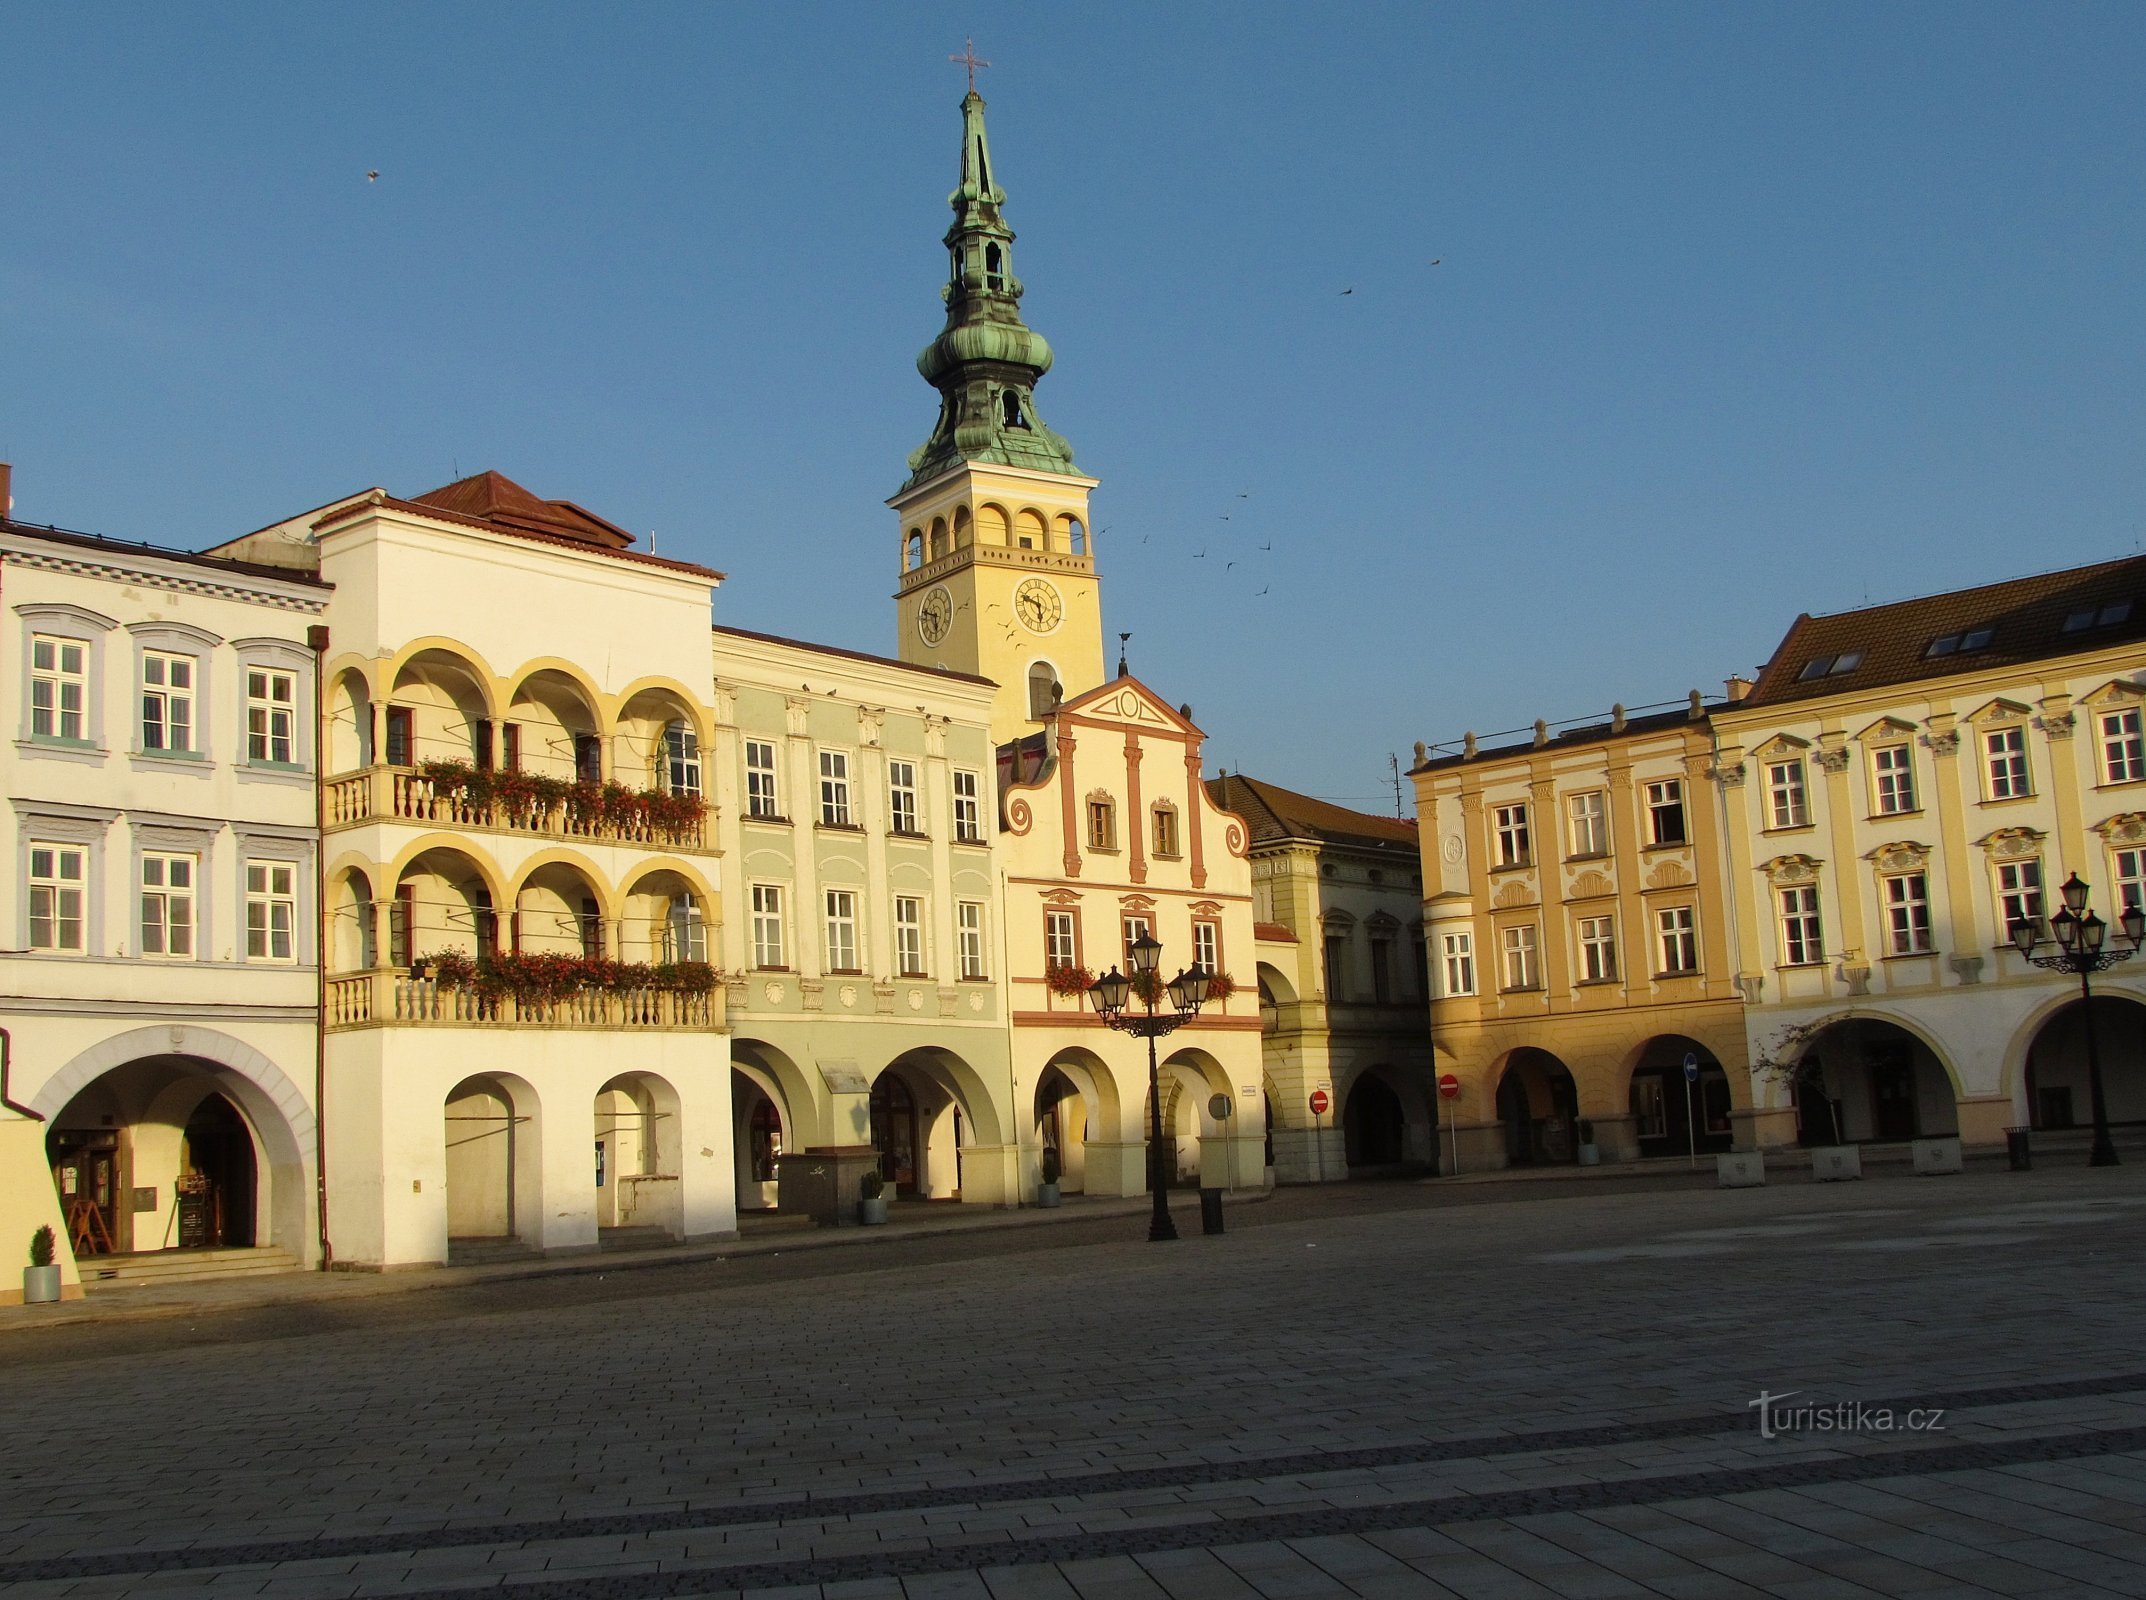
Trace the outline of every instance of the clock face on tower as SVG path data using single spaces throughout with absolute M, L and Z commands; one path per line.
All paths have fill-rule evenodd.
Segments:
M 1014 609 L 1021 623 L 1034 633 L 1048 633 L 1057 627 L 1063 615 L 1063 603 L 1056 589 L 1044 580 L 1031 578 L 1023 582 L 1015 592 Z
M 952 615 L 952 603 L 949 591 L 943 585 L 928 591 L 921 604 L 918 615 L 918 630 L 925 644 L 935 646 L 946 638 Z

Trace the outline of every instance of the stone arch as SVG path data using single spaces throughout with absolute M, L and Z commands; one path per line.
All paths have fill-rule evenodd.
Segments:
M 808 1142 L 792 1107 L 790 1094 L 775 1070 L 748 1056 L 741 1057 L 734 1046 L 731 1063 L 735 1186 L 740 1210 L 770 1210 L 779 1204 L 779 1164 L 784 1153 L 802 1151 Z
M 2000 1068 L 2000 1091 L 2014 1099 L 2015 1106 L 2026 1109 L 2021 1097 L 2025 1090 L 2030 1055 L 2037 1035 L 2058 1015 L 2080 1004 L 2080 997 L 2068 980 L 2064 986 L 2044 995 L 2014 1028 L 2006 1045 Z M 2104 977 L 2095 983 L 2095 996 L 2098 1012 L 2103 999 L 2121 999 L 2146 1005 L 2146 994 Z
M 1433 1103 L 1434 1091 L 1416 1075 L 1406 1074 L 1389 1064 L 1380 1061 L 1336 1072 L 1335 1090 L 1344 1137 L 1344 1159 L 1348 1167 L 1395 1171 L 1432 1165 L 1436 1159 L 1437 1114 Z M 1359 1105 L 1359 1090 L 1371 1098 Z M 1386 1103 L 1374 1107 L 1372 1101 L 1382 1097 Z
M 518 725 L 519 765 L 525 771 L 563 778 L 595 779 L 613 776 L 612 740 L 613 724 L 606 698 L 582 668 L 547 656 L 523 665 L 504 697 L 505 717 Z
M 1054 548 L 1064 552 L 1078 555 L 1087 553 L 1086 529 L 1080 518 L 1071 514 L 1062 514 L 1053 520 Z
M 1225 1168 L 1232 1151 L 1227 1135 L 1233 1131 L 1213 1116 L 1208 1103 L 1215 1094 L 1230 1097 L 1234 1112 L 1234 1089 L 1227 1074 L 1213 1055 L 1198 1046 L 1186 1045 L 1172 1051 L 1158 1063 L 1158 1085 L 1161 1090 L 1166 1169 L 1174 1186 L 1221 1186 L 1233 1176 Z M 1148 1097 L 1142 1093 L 1143 1128 L 1146 1124 Z
M 903 571 L 914 571 L 925 563 L 924 531 L 918 527 L 913 527 L 906 531 L 903 541 Z
M 323 964 L 328 972 L 366 971 L 381 964 L 374 907 L 378 896 L 372 874 L 373 864 L 353 855 L 340 858 L 324 875 L 327 921 L 327 947 L 322 953 Z
M 2015 1044 L 2019 1058 L 2019 1078 L 2012 1102 L 2025 1111 L 2024 1122 L 2037 1130 L 2060 1131 L 2092 1127 L 2091 1081 L 2085 1054 L 2085 1002 L 2075 994 L 2058 1004 L 2039 1006 L 2031 1019 L 2017 1030 Z M 2100 1062 L 2106 1118 L 2111 1125 L 2146 1122 L 2146 1016 L 2146 1000 L 2112 987 L 2094 993 L 2095 1046 Z
M 594 1136 L 600 1152 L 597 1215 L 600 1238 L 603 1228 L 658 1228 L 675 1241 L 685 1238 L 682 1130 L 682 1103 L 674 1084 L 658 1073 L 637 1069 L 614 1075 L 599 1088 L 594 1098 Z
M 976 538 L 980 545 L 1007 546 L 1010 542 L 1011 517 L 1002 505 L 988 502 L 976 507 Z
M 1961 1081 L 1948 1056 L 1926 1031 L 1887 1011 L 1844 1012 L 1807 1026 L 1791 1057 L 1798 1064 L 1817 1058 L 1816 1076 L 1799 1082 L 1789 1096 L 1798 1113 L 1799 1139 L 1804 1144 L 1884 1142 L 1957 1134 Z
M 930 523 L 928 541 L 928 560 L 935 561 L 949 553 L 949 536 L 947 523 L 945 517 L 934 517 Z
M 360 771 L 375 764 L 377 757 L 375 746 L 376 695 L 369 663 L 354 657 L 339 661 L 325 676 L 322 687 L 324 717 L 328 725 L 322 730 L 323 774 L 332 777 Z
M 407 642 L 376 670 L 375 687 L 385 681 L 389 700 L 403 689 L 413 670 L 436 669 L 455 674 L 461 687 L 482 706 L 482 715 L 496 716 L 501 702 L 497 676 L 479 654 L 463 642 L 443 636 L 427 636 Z
M 703 874 L 686 863 L 671 857 L 651 857 L 637 861 L 618 890 L 619 928 L 617 951 L 620 960 L 708 960 L 713 929 L 718 925 L 721 906 Z M 667 902 L 661 925 L 636 911 L 635 899 L 660 896 Z M 691 906 L 689 911 L 680 906 L 681 898 Z
M 1062 1187 L 1069 1193 L 1088 1192 L 1087 1144 L 1092 1141 L 1117 1144 L 1126 1138 L 1118 1086 L 1108 1066 L 1094 1053 L 1076 1046 L 1057 1051 L 1038 1078 L 1032 1110 L 1039 1151 L 1055 1134 L 1062 1167 Z
M 1639 1158 L 1664 1157 L 1726 1152 L 1734 1147 L 1734 1113 L 1750 1109 L 1750 1073 L 1730 1070 L 1711 1047 L 1695 1037 L 1662 1033 L 1643 1040 L 1627 1051 L 1620 1065 L 1617 1083 L 1624 1091 L 1623 1111 L 1629 1115 L 1633 1144 Z M 1687 1055 L 1697 1057 L 1699 1075 L 1687 1096 L 1683 1062 Z
M 883 1174 L 900 1195 L 924 1198 L 955 1198 L 962 1192 L 962 1152 L 969 1146 L 1000 1146 L 1008 1143 L 998 1108 L 976 1070 L 955 1052 L 935 1045 L 903 1051 L 874 1076 L 869 1097 L 873 1144 L 881 1150 Z
M 709 788 L 704 767 L 715 740 L 711 714 L 682 684 L 663 676 L 648 676 L 635 680 L 616 696 L 616 710 L 612 719 L 616 737 L 622 740 L 641 739 L 651 787 L 668 787 L 667 766 L 668 752 L 660 748 L 660 734 L 673 722 L 682 722 L 695 738 L 703 764 L 702 793 Z
M 972 544 L 974 539 L 974 522 L 967 506 L 957 506 L 954 510 L 951 523 L 952 549 L 959 550 Z
M 443 1207 L 450 1260 L 457 1240 L 523 1239 L 541 1245 L 544 1229 L 542 1101 L 531 1083 L 510 1071 L 485 1071 L 460 1080 L 446 1092 L 441 1109 L 445 1154 Z
M 1578 1090 L 1576 1080 L 1565 1062 L 1549 1050 L 1524 1045 L 1508 1051 L 1494 1061 L 1488 1078 L 1494 1087 L 1492 1105 L 1505 1130 L 1506 1165 L 1560 1164 L 1577 1161 Z
M 517 947 L 531 952 L 550 950 L 556 953 L 610 953 L 610 928 L 621 920 L 621 899 L 602 872 L 581 853 L 560 846 L 537 852 L 521 864 L 510 881 L 508 900 L 501 909 L 513 913 Z M 597 950 L 587 949 L 592 935 L 583 901 L 593 898 L 598 926 L 592 931 Z M 572 919 L 573 928 L 556 928 L 544 925 L 545 914 Z M 546 905 L 532 897 L 550 896 L 558 905 Z
M 221 1094 L 238 1109 L 255 1142 L 258 1169 L 266 1178 L 256 1211 L 270 1241 L 304 1263 L 318 1258 L 318 1223 L 314 1208 L 314 1161 L 319 1128 L 309 1096 L 264 1053 L 242 1040 L 200 1025 L 178 1024 L 139 1028 L 107 1038 L 77 1054 L 43 1083 L 27 1104 L 51 1126 L 77 1097 L 115 1071 L 138 1062 L 169 1061 L 200 1070 L 207 1081 L 195 1101 L 212 1092 Z

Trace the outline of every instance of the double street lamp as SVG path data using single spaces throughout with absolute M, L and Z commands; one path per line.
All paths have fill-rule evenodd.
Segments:
M 1129 977 L 1114 967 L 1097 979 L 1088 991 L 1089 1000 L 1105 1026 L 1148 1040 L 1150 1121 L 1149 1176 L 1153 1199 L 1149 1241 L 1156 1242 L 1179 1238 L 1168 1211 L 1163 1169 L 1163 1131 L 1155 1040 L 1192 1021 L 1208 996 L 1211 974 L 1196 961 L 1164 985 L 1158 978 L 1162 944 L 1146 931 L 1127 950 L 1132 973 Z M 1128 1000 L 1138 998 L 1143 1010 L 1128 1010 Z M 1159 1005 L 1167 997 L 1169 1009 Z
M 2108 1123 L 2089 977 L 2136 955 L 2146 939 L 2146 914 L 2136 905 L 2127 906 L 2118 919 L 2128 948 L 2106 947 L 2107 924 L 2087 907 L 2091 888 L 2074 872 L 2060 888 L 2064 906 L 2045 926 L 2040 918 L 2024 918 L 2011 923 L 2008 933 L 2017 951 L 2031 963 L 2046 970 L 2073 973 L 2080 979 L 2094 1133 L 2089 1162 L 2090 1166 L 2113 1166 L 2119 1164 Z M 2056 949 L 2036 953 L 2046 938 Z

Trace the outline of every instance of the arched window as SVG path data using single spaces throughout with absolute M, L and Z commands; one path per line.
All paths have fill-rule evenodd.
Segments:
M 987 244 L 985 254 L 985 262 L 987 285 L 991 290 L 999 290 L 1004 288 L 1003 269 L 1003 253 L 997 244 Z
M 1068 550 L 1074 554 L 1087 554 L 1086 532 L 1082 522 L 1077 518 L 1067 518 L 1066 525 Z
M 947 529 L 944 519 L 934 519 L 930 529 L 929 554 L 931 559 L 935 560 L 947 553 Z
M 957 288 L 965 286 L 965 260 L 962 251 L 957 248 L 952 253 L 952 279 Z
M 904 571 L 913 570 L 924 563 L 924 536 L 921 529 L 911 529 L 905 538 L 904 563 Z
M 1018 390 L 1008 389 L 1002 392 L 1004 420 L 1005 427 L 1026 429 L 1028 425 L 1024 415 Z
M 1027 676 L 1031 718 L 1040 720 L 1052 713 L 1058 703 L 1061 691 L 1056 678 L 1055 668 L 1048 662 L 1040 659 L 1032 663 Z

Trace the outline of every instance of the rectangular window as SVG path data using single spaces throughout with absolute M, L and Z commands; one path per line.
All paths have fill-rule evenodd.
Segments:
M 1114 804 L 1110 799 L 1096 798 L 1087 803 L 1088 847 L 1097 850 L 1112 850 L 1116 849 L 1114 817 Z
M 667 787 L 672 794 L 700 795 L 702 791 L 702 764 L 697 732 L 682 722 L 670 724 L 664 735 Z M 518 748 L 510 745 L 510 771 L 514 764 L 512 757 L 518 756 Z M 507 731 L 511 734 L 514 730 L 511 724 Z
M 923 977 L 926 972 L 924 957 L 924 936 L 921 901 L 918 897 L 896 896 L 893 903 L 896 963 L 898 974 L 905 977 Z
M 192 657 L 161 652 L 145 652 L 142 658 L 141 748 L 145 752 L 193 752 L 195 661 Z
M 1575 857 L 1593 857 L 1608 854 L 1608 837 L 1605 794 L 1598 791 L 1571 795 L 1568 800 L 1571 833 L 1570 854 Z
M 1804 766 L 1801 759 L 1767 765 L 1767 774 L 1770 810 L 1770 826 L 1774 828 L 1806 827 L 1810 820 L 1807 801 Z
M 473 763 L 480 771 L 491 771 L 495 764 L 495 726 L 492 720 L 487 718 L 472 719 L 470 726 L 473 758 Z
M 667 910 L 665 934 L 665 960 L 706 962 L 706 929 L 701 906 L 694 900 L 684 897 L 672 901 Z
M 889 825 L 892 832 L 903 834 L 921 833 L 915 763 L 907 760 L 890 760 L 888 765 L 889 781 Z
M 1346 974 L 1347 940 L 1342 934 L 1330 934 L 1325 937 L 1323 948 L 1327 996 L 1330 1002 L 1340 1002 L 1347 994 Z
M 1990 799 L 1999 800 L 2025 797 L 2032 793 L 2024 727 L 2013 726 L 1986 731 L 1984 738 Z
M 755 967 L 769 969 L 780 969 L 786 967 L 783 892 L 778 885 L 754 884 L 751 889 L 751 920 Z
M 1698 971 L 1698 960 L 1694 907 L 1678 906 L 1660 909 L 1656 915 L 1662 975 L 1684 975 Z
M 32 635 L 32 737 L 82 741 L 86 739 L 86 683 L 87 645 L 80 641 Z
M 1656 846 L 1681 845 L 1689 841 L 1681 780 L 1666 780 L 1647 783 L 1645 791 L 1649 823 L 1649 843 Z
M 1079 966 L 1076 914 L 1066 910 L 1046 910 L 1046 970 Z
M 1614 918 L 1606 916 L 1579 918 L 1577 923 L 1582 981 L 1595 982 L 1613 981 L 1617 976 L 1617 957 Z
M 776 747 L 773 742 L 746 740 L 744 744 L 746 775 L 746 812 L 750 817 L 774 819 L 781 816 L 777 778 Z
M 140 952 L 146 956 L 190 958 L 194 955 L 195 901 L 195 858 L 189 855 L 146 853 L 141 859 Z
M 979 776 L 974 771 L 956 771 L 953 775 L 953 827 L 955 842 L 978 843 L 983 841 L 979 793 Z
M 1443 992 L 1448 997 L 1471 996 L 1476 993 L 1476 985 L 1471 932 L 1441 934 L 1441 955 L 1443 974 Z
M 407 767 L 414 764 L 414 743 L 412 713 L 409 707 L 391 706 L 386 710 L 386 763 L 392 766 Z
M 984 905 L 980 902 L 964 901 L 957 903 L 957 934 L 960 975 L 962 979 L 982 979 L 987 975 L 984 954 Z
M 1782 924 L 1784 965 L 1817 964 L 1825 959 L 1817 888 L 1811 884 L 1783 888 L 1778 892 Z
M 2138 708 L 2127 708 L 2100 716 L 2100 724 L 2105 782 L 2112 784 L 2146 779 L 2146 731 L 2142 731 L 2142 714 Z
M 2113 851 L 2113 861 L 2118 913 L 2136 906 L 2146 911 L 2146 850 L 2132 848 Z
M 502 768 L 509 773 L 522 771 L 521 756 L 521 725 L 511 721 L 501 723 Z
M 388 905 L 390 966 L 407 969 L 413 961 L 412 936 L 415 925 L 415 889 L 413 884 L 405 883 L 398 887 L 394 898 Z
M 1125 916 L 1121 925 L 1123 958 L 1120 970 L 1129 977 L 1136 969 L 1131 949 L 1137 941 L 1150 935 L 1151 922 L 1146 916 Z
M 1999 899 L 1999 928 L 2008 939 L 2011 928 L 2020 921 L 2028 921 L 2038 925 L 2042 914 L 2041 873 L 2038 859 L 1999 863 L 1997 867 L 1997 883 Z
M 247 959 L 287 963 L 295 960 L 294 930 L 296 925 L 295 866 L 291 863 L 254 861 L 246 864 Z
M 1871 752 L 1876 811 L 1883 816 L 1914 812 L 1917 808 L 1911 747 L 1905 743 L 1880 747 Z
M 848 827 L 851 823 L 848 758 L 846 752 L 822 750 L 818 756 L 821 820 L 822 825 Z
M 1668 1129 L 1664 1080 L 1659 1073 L 1633 1076 L 1631 1091 L 1636 1136 L 1641 1139 L 1658 1139 L 1667 1137 Z
M 1153 833 L 1153 854 L 1160 858 L 1173 858 L 1179 856 L 1178 833 L 1178 818 L 1175 809 L 1167 806 L 1157 806 L 1152 813 Z
M 1373 999 L 1376 1004 L 1390 1004 L 1392 999 L 1391 939 L 1373 937 L 1369 944 Z
M 1194 960 L 1211 975 L 1222 970 L 1220 962 L 1220 924 L 1210 920 L 1195 920 L 1192 924 Z
M 1495 807 L 1494 824 L 1496 845 L 1495 859 L 1500 867 L 1526 866 L 1532 861 L 1528 809 L 1525 804 L 1513 804 Z
M 1536 928 L 1533 924 L 1505 928 L 1501 934 L 1505 990 L 1530 990 L 1539 987 Z
M 856 932 L 856 895 L 851 890 L 827 890 L 824 894 L 827 971 L 846 973 L 860 971 Z
M 1888 928 L 1889 953 L 1895 955 L 1926 954 L 1933 949 L 1926 874 L 1919 872 L 1886 876 L 1882 881 Z
M 599 785 L 603 780 L 603 738 L 595 733 L 575 733 L 572 737 L 574 766 L 576 782 Z
M 29 945 L 35 951 L 84 952 L 84 903 L 85 851 L 79 847 L 33 844 L 30 851 Z
M 249 762 L 288 765 L 295 763 L 295 674 L 267 669 L 249 669 L 247 677 L 248 758 Z

